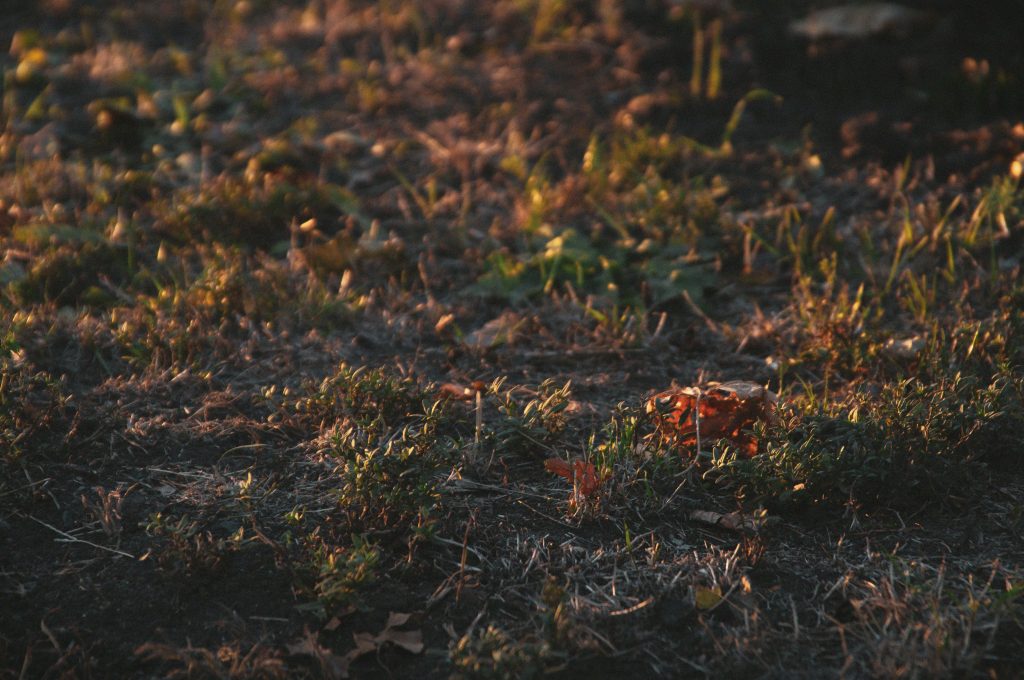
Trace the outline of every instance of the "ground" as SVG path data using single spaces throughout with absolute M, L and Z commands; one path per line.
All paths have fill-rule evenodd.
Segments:
M 0 678 L 63 677 L 1017 677 L 1024 662 L 1024 480 L 1019 459 L 1024 446 L 1024 189 L 1024 61 L 1011 3 L 913 2 L 913 20 L 868 36 L 804 38 L 787 27 L 823 3 L 739 1 L 721 13 L 663 0 L 120 1 L 49 0 L 10 7 L 0 21 L 4 60 L 0 187 Z M 779 398 L 731 431 L 715 430 L 715 382 L 760 385 Z M 695 425 L 683 433 L 663 424 L 655 395 L 684 387 L 704 399 L 669 415 Z

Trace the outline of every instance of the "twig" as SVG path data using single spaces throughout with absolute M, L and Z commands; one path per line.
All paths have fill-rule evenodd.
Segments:
M 533 497 L 547 501 L 551 500 L 550 496 L 543 495 L 514 488 L 507 488 L 499 486 L 477 482 L 473 480 L 464 478 L 460 478 L 446 482 L 443 489 L 453 492 L 489 491 L 506 495 L 516 495 Z
M 475 424 L 473 452 L 474 464 L 478 464 L 480 458 L 483 426 L 483 407 L 482 392 L 476 389 L 475 396 Z M 492 455 L 485 469 L 489 469 L 494 457 L 494 451 L 492 451 Z
M 691 475 L 690 473 L 694 464 L 692 461 L 691 463 L 684 472 L 684 477 L 683 479 L 669 496 L 663 503 L 660 510 L 663 512 L 668 507 L 685 484 L 689 481 L 691 481 Z M 696 461 L 696 456 L 693 460 Z
M 458 580 L 456 584 L 455 593 L 456 603 L 460 602 L 462 589 L 465 582 L 465 577 L 469 548 L 468 544 L 469 536 L 475 520 L 475 513 L 467 520 L 466 524 L 460 559 Z M 478 390 L 478 405 L 480 392 Z
M 648 606 L 654 602 L 654 598 L 651 597 L 629 607 L 609 612 L 608 613 L 609 616 L 619 616 L 631 614 Z
M 658 323 L 657 324 L 655 330 L 648 343 L 649 345 L 651 341 L 657 339 L 663 330 L 667 319 L 667 312 L 661 312 Z
M 522 500 L 518 500 L 517 504 L 522 506 L 542 517 L 548 520 L 570 529 L 575 530 L 579 527 L 574 527 L 574 526 L 549 515 L 542 512 L 531 506 Z
M 717 334 L 722 334 L 719 324 L 712 319 L 694 302 L 692 298 L 686 290 L 682 290 L 682 295 L 683 299 L 694 313 L 705 322 L 706 326 L 712 331 Z
M 45 620 L 40 620 L 40 629 L 47 637 L 58 654 L 64 655 L 64 650 L 60 645 L 56 637 L 48 626 L 46 625 Z
M 696 399 L 694 411 L 695 434 L 696 438 L 696 452 L 698 456 L 701 449 L 700 417 L 700 407 L 701 391 L 699 387 L 696 390 Z
M 82 539 L 73 536 L 43 521 L 38 519 L 33 516 L 29 515 L 29 518 L 38 523 L 64 537 L 66 542 L 79 543 L 88 545 L 95 548 L 134 559 L 134 555 L 120 550 L 111 548 Z
M 24 680 L 28 677 L 27 672 L 30 666 L 32 658 L 32 645 L 26 645 L 21 670 L 18 677 L 18 680 Z
M 105 289 L 115 297 L 122 302 L 133 306 L 136 302 L 135 298 L 130 295 L 125 291 L 112 282 L 110 278 L 104 274 L 100 274 L 98 279 L 103 288 Z
M 46 479 L 35 481 L 25 485 L 11 489 L 0 494 L 0 498 L 7 496 L 44 483 L 51 480 L 47 477 Z

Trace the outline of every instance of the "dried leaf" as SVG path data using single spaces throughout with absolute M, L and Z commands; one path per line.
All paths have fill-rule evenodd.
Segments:
M 329 649 L 320 645 L 316 635 L 307 628 L 305 632 L 305 637 L 294 643 L 286 645 L 287 654 L 298 656 L 310 656 L 317 660 L 320 666 L 322 677 L 328 680 L 343 680 L 349 677 L 348 668 L 353 655 L 338 656 Z
M 718 512 L 702 510 L 691 511 L 690 518 L 694 520 L 713 525 L 717 525 L 724 514 Z
M 813 40 L 833 38 L 862 39 L 888 33 L 902 33 L 928 18 L 928 14 L 894 3 L 877 2 L 864 4 L 850 4 L 813 11 L 805 18 L 791 23 L 789 29 L 791 33 Z
M 382 644 L 386 642 L 389 642 L 413 654 L 418 654 L 422 652 L 424 648 L 422 640 L 422 634 L 421 630 L 402 631 L 387 629 L 378 636 L 377 641 Z
M 575 460 L 572 464 L 556 457 L 545 460 L 545 468 L 550 472 L 564 478 L 573 483 L 578 492 L 587 498 L 599 489 L 603 480 L 598 476 L 595 466 L 591 463 L 581 460 Z
M 478 329 L 469 334 L 463 339 L 463 343 L 467 346 L 479 349 L 488 349 L 503 344 L 510 344 L 514 342 L 518 332 L 524 321 L 520 315 L 510 311 L 507 311 L 498 317 L 486 323 Z
M 568 462 L 558 458 L 550 458 L 544 461 L 545 469 L 549 472 L 566 478 L 571 481 L 573 476 L 572 468 Z
M 322 138 L 321 143 L 325 151 L 331 154 L 342 156 L 357 153 L 365 149 L 370 145 L 368 141 L 360 136 L 348 131 L 339 130 L 326 135 Z
M 356 646 L 353 650 L 349 652 L 348 657 L 350 660 L 354 660 L 368 653 L 375 652 L 379 647 L 376 636 L 370 633 L 356 633 L 352 635 Z
M 472 400 L 475 395 L 475 391 L 469 387 L 460 385 L 455 383 L 444 383 L 437 389 L 437 397 L 465 401 Z
M 305 265 L 316 270 L 338 272 L 348 267 L 356 255 L 356 245 L 350 236 L 343 232 L 340 232 L 329 240 L 317 243 L 311 243 L 295 251 L 303 258 Z
M 695 592 L 695 604 L 698 609 L 706 611 L 715 607 L 723 600 L 721 589 L 717 587 L 711 588 L 698 587 Z
M 359 256 L 397 255 L 404 251 L 406 245 L 396 234 L 390 233 L 385 239 L 381 232 L 380 220 L 374 220 L 371 224 L 370 228 L 358 238 Z
M 712 511 L 696 510 L 690 513 L 690 518 L 696 521 L 734 531 L 741 531 L 755 533 L 759 531 L 773 519 L 764 514 L 748 515 L 738 512 L 733 512 L 724 514 Z
M 884 351 L 889 355 L 895 358 L 902 359 L 915 359 L 925 345 L 925 339 L 919 336 L 910 337 L 902 339 L 890 338 L 884 346 Z
M 749 457 L 757 453 L 757 441 L 748 433 L 755 423 L 772 417 L 779 397 L 759 384 L 742 381 L 724 383 L 709 383 L 706 388 L 691 387 L 668 391 L 655 395 L 648 400 L 646 410 L 662 438 L 675 446 L 696 447 L 699 438 L 703 441 L 726 439 L 733 441 Z
M 749 517 L 745 517 L 741 514 L 737 512 L 724 514 L 717 524 L 723 527 L 732 530 L 740 530 L 744 529 L 754 531 L 757 527 L 753 519 Z
M 357 647 L 347 654 L 350 661 L 354 660 L 370 652 L 374 652 L 387 643 L 393 644 L 413 654 L 418 654 L 423 651 L 422 632 L 418 630 L 408 631 L 400 631 L 395 628 L 404 625 L 409 621 L 411 615 L 407 613 L 391 612 L 383 630 L 377 636 L 370 633 L 357 633 L 352 636 Z
M 385 626 L 385 630 L 396 627 L 399 627 L 406 624 L 410 618 L 412 614 L 396 612 L 390 612 Z

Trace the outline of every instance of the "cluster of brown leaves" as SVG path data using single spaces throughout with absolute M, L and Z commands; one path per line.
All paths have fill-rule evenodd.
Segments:
M 423 650 L 422 634 L 420 630 L 404 631 L 397 629 L 406 624 L 410 618 L 410 614 L 391 612 L 383 630 L 379 634 L 363 633 L 354 634 L 355 648 L 344 655 L 337 655 L 328 648 L 320 644 L 317 633 L 306 630 L 306 636 L 286 647 L 289 654 L 295 656 L 309 656 L 316 660 L 319 664 L 322 677 L 332 680 L 342 680 L 349 677 L 349 666 L 355 660 L 388 644 L 394 645 L 414 654 L 420 654 Z
M 709 383 L 706 388 L 688 387 L 662 392 L 650 398 L 646 405 L 646 411 L 663 439 L 673 445 L 697 450 L 703 442 L 723 439 L 732 440 L 747 457 L 757 454 L 758 443 L 749 431 L 757 421 L 772 418 L 779 396 L 763 387 L 749 382 L 736 381 L 724 383 Z
M 726 439 L 736 444 L 747 457 L 757 454 L 758 444 L 750 430 L 757 421 L 770 419 L 773 415 L 778 401 L 777 395 L 763 387 L 749 382 L 736 381 L 725 383 L 709 383 L 705 388 L 687 387 L 662 392 L 650 398 L 646 405 L 646 412 L 656 427 L 659 436 L 673 446 L 698 450 L 702 441 Z M 589 498 L 598 491 L 605 480 L 592 463 L 581 460 L 568 461 L 551 457 L 544 462 L 546 471 L 564 478 L 573 484 L 574 495 Z

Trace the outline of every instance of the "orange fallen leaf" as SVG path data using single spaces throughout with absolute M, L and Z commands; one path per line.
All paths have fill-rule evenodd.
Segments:
M 445 398 L 466 401 L 473 399 L 476 392 L 469 387 L 453 383 L 443 383 L 438 387 L 437 394 L 438 398 Z
M 595 466 L 591 463 L 576 459 L 572 464 L 559 458 L 551 458 L 544 461 L 544 465 L 547 470 L 570 481 L 583 496 L 589 497 L 599 489 L 603 480 L 598 476 Z
M 748 432 L 758 420 L 771 418 L 778 400 L 778 396 L 761 386 L 743 381 L 726 383 L 710 383 L 704 388 L 689 387 L 663 392 L 650 398 L 646 405 L 646 411 L 654 423 L 660 436 L 671 444 L 684 447 L 698 446 L 700 440 L 727 439 L 737 444 L 742 452 L 749 457 L 757 453 L 757 440 Z
M 488 385 L 482 381 L 476 380 L 466 384 L 450 382 L 443 383 L 437 387 L 436 398 L 443 399 L 451 399 L 463 401 L 472 401 L 475 397 L 477 393 L 484 393 L 488 390 Z

